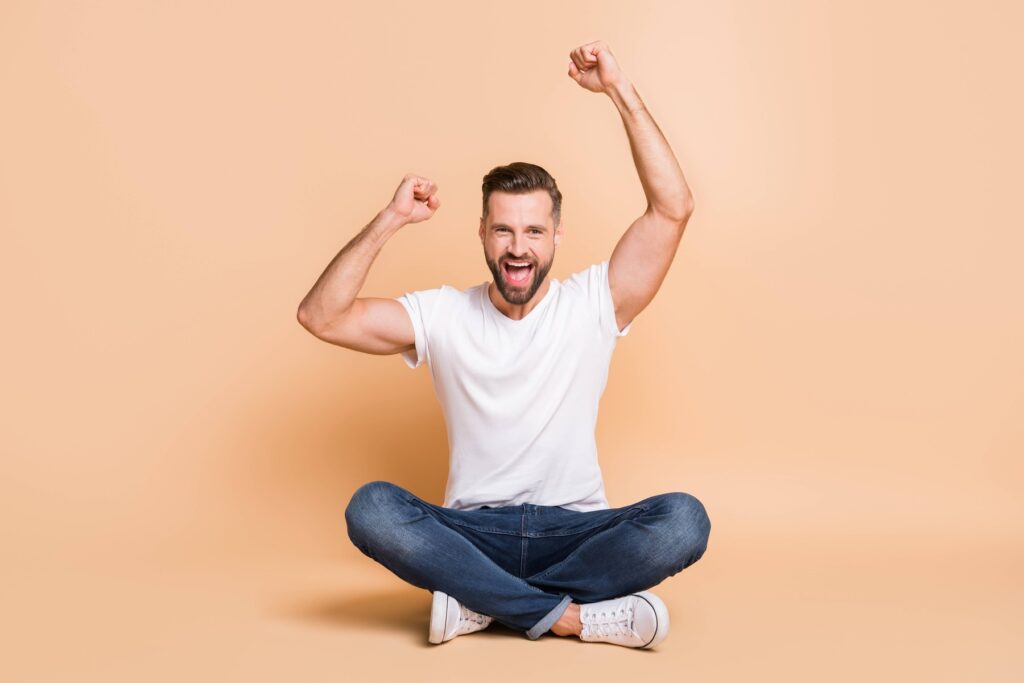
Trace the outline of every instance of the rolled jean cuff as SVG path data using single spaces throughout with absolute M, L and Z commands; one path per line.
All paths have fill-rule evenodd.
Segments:
M 571 595 L 565 595 L 559 604 L 554 608 L 530 629 L 526 632 L 526 636 L 531 640 L 535 640 L 550 629 L 553 624 L 560 618 L 572 601 Z

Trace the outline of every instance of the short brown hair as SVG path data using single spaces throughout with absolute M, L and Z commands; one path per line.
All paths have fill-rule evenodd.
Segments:
M 483 217 L 486 221 L 488 214 L 488 202 L 490 194 L 495 191 L 517 194 L 523 194 L 538 190 L 546 190 L 552 199 L 552 217 L 556 227 L 560 222 L 561 201 L 562 196 L 553 177 L 543 168 L 537 165 L 525 162 L 513 162 L 509 164 L 493 168 L 484 176 L 482 185 L 483 199 Z

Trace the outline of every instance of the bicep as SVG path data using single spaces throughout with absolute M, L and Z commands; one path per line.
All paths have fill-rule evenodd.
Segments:
M 318 338 L 342 347 L 370 354 L 387 355 L 404 352 L 415 348 L 415 332 L 412 321 L 408 313 L 399 301 L 389 298 L 368 297 L 356 299 L 348 311 L 314 333 Z
M 685 223 L 668 219 L 653 213 L 645 213 L 633 222 L 617 244 L 609 260 L 609 283 L 618 324 L 620 328 L 630 323 L 651 301 L 659 289 L 672 263 L 685 227 Z

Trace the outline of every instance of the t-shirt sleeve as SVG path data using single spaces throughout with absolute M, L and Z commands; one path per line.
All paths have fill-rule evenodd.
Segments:
M 632 321 L 619 331 L 616 320 L 614 306 L 609 283 L 608 274 L 609 261 L 605 260 L 588 268 L 573 274 L 567 279 L 566 284 L 580 291 L 598 320 L 601 330 L 612 336 L 619 337 L 626 336 L 631 329 Z
M 411 319 L 415 334 L 415 348 L 401 353 L 402 357 L 409 368 L 418 368 L 424 361 L 431 365 L 430 346 L 430 341 L 433 329 L 432 321 L 436 312 L 442 288 L 410 292 L 396 298 L 404 307 Z

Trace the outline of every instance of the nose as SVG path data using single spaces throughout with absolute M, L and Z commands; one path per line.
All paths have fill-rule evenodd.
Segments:
M 513 236 L 512 248 L 511 250 L 513 258 L 528 258 L 528 250 L 526 246 L 525 236 L 521 234 L 517 234 Z

